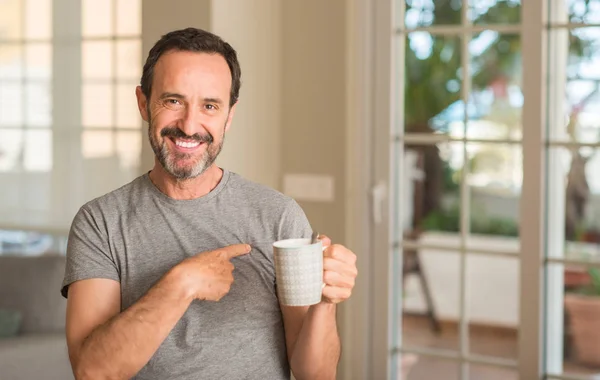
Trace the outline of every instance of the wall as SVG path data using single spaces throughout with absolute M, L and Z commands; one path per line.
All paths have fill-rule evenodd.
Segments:
M 343 242 L 345 237 L 345 222 L 346 106 L 346 2 L 342 0 L 328 1 L 306 0 L 302 1 L 287 1 L 282 3 L 283 37 L 283 60 L 282 121 L 281 158 L 283 175 L 291 173 L 331 175 L 334 179 L 335 199 L 332 203 L 300 202 L 314 227 L 337 241 Z
M 281 75 L 282 69 L 281 0 L 219 0 L 213 2 L 211 12 L 211 30 L 233 46 L 237 51 L 242 71 L 242 86 L 238 103 L 232 126 L 227 134 L 223 150 L 217 162 L 221 166 L 243 175 L 247 178 L 280 190 L 281 164 L 280 166 L 282 117 L 281 102 L 282 80 Z

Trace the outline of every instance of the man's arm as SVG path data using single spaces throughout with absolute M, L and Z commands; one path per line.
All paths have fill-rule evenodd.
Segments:
M 300 307 L 282 306 L 282 310 L 285 328 L 288 357 L 293 374 L 297 380 L 312 379 L 335 379 L 341 350 L 336 321 L 336 304 L 321 303 L 307 307 Z
M 233 280 L 231 258 L 250 252 L 248 245 L 235 245 L 218 250 L 206 252 L 185 260 L 170 271 L 160 280 L 139 300 L 126 310 L 120 313 L 120 284 L 114 280 L 93 279 L 74 282 L 69 288 L 67 307 L 67 340 L 72 368 L 77 379 L 127 379 L 133 377 L 149 360 L 185 312 L 192 300 L 199 299 L 217 301 L 227 293 Z
M 193 298 L 192 293 L 183 289 L 175 275 L 169 274 L 148 291 L 140 300 L 120 314 L 120 284 L 112 280 L 100 279 L 92 279 L 75 282 L 70 286 L 67 307 L 67 339 L 73 371 L 77 379 L 128 379 L 134 376 L 149 360 L 187 309 Z
M 330 246 L 331 240 L 322 235 L 323 246 L 329 247 L 324 251 L 323 268 L 323 279 L 325 286 L 323 290 L 323 299 L 321 303 L 307 307 L 301 307 L 281 306 L 284 322 L 289 362 L 293 373 L 297 380 L 312 379 L 335 379 L 341 351 L 341 346 L 336 324 L 336 304 L 342 302 L 350 297 L 357 274 L 355 254 L 344 247 L 339 245 Z

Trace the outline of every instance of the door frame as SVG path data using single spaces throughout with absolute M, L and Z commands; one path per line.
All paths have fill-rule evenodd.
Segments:
M 394 189 L 394 178 L 401 178 L 403 165 L 399 164 L 397 170 L 391 164 L 393 158 L 400 162 L 403 156 L 401 150 L 394 147 L 394 136 L 402 135 L 403 128 L 395 126 L 402 118 L 404 101 L 403 82 L 403 65 L 396 65 L 394 61 L 401 62 L 404 46 L 394 41 L 395 18 L 404 19 L 394 7 L 395 0 L 348 0 L 348 82 L 347 199 L 348 218 L 346 228 L 349 245 L 359 249 L 359 277 L 353 301 L 346 306 L 346 329 L 344 333 L 351 345 L 351 355 L 344 360 L 344 378 L 361 378 L 388 379 L 398 370 L 392 360 L 393 340 L 401 340 L 402 332 L 393 309 L 398 308 L 391 288 L 401 282 L 401 261 L 401 247 L 394 246 L 394 212 L 398 209 L 397 200 L 392 197 L 402 189 Z M 527 0 L 522 4 L 522 18 L 528 22 L 522 25 L 523 61 L 523 91 L 525 100 L 522 111 L 523 129 L 523 181 L 520 210 L 520 254 L 518 258 L 520 270 L 519 314 L 520 318 L 518 368 L 520 379 L 541 379 L 544 375 L 544 311 L 546 307 L 544 298 L 545 266 L 545 171 L 546 159 L 545 138 L 546 125 L 547 31 L 547 0 Z M 383 189 L 386 197 L 374 197 L 373 189 Z M 375 215 L 382 217 L 377 223 Z

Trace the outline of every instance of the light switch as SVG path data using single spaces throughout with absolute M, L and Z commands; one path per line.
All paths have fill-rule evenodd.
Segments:
M 334 198 L 334 178 L 329 175 L 305 174 L 286 174 L 284 176 L 283 193 L 299 201 L 328 202 L 333 202 Z

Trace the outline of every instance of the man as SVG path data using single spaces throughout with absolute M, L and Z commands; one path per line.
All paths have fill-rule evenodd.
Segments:
M 354 254 L 342 246 L 334 245 L 324 236 L 324 289 L 321 303 L 308 307 L 285 307 L 277 301 L 272 245 L 276 240 L 311 236 L 311 228 L 302 210 L 292 199 L 220 168 L 214 164 L 234 115 L 240 87 L 240 69 L 234 49 L 215 35 L 201 30 L 190 28 L 165 34 L 152 49 L 145 64 L 140 86 L 136 90 L 139 110 L 143 119 L 149 123 L 149 139 L 156 156 L 154 169 L 130 183 L 83 206 L 74 219 L 69 237 L 66 272 L 62 292 L 67 299 L 67 341 L 74 374 L 79 379 L 289 379 L 290 368 L 297 379 L 334 379 L 340 352 L 340 346 L 335 319 L 336 305 L 350 296 L 357 273 Z

